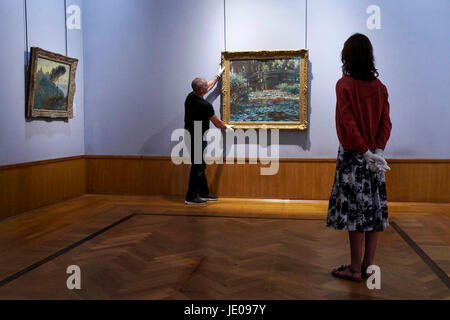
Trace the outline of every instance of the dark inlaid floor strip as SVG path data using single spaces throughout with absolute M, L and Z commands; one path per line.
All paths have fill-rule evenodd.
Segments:
M 440 268 L 423 250 L 419 247 L 397 223 L 391 221 L 390 224 L 405 241 L 417 254 L 431 269 L 435 273 L 437 277 L 443 281 L 446 286 L 450 289 L 450 279 L 445 271 Z
M 74 243 L 39 261 L 11 275 L 0 281 L 0 287 L 1 287 L 20 277 L 29 272 L 50 261 L 75 248 L 90 240 L 120 224 L 131 218 L 137 214 L 132 214 L 119 220 L 100 230 L 86 237 L 81 240 Z

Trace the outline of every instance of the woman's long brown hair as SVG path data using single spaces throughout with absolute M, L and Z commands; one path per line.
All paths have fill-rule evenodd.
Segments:
M 379 73 L 375 67 L 373 52 L 373 48 L 371 43 L 367 36 L 359 33 L 355 33 L 344 42 L 344 47 L 341 53 L 341 60 L 343 64 L 342 69 L 343 73 L 359 80 L 371 81 L 378 77 Z

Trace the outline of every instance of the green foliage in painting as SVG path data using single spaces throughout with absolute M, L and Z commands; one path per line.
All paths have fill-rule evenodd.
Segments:
M 230 77 L 230 89 L 231 95 L 230 97 L 233 101 L 238 102 L 247 102 L 248 100 L 249 86 L 247 81 L 245 77 L 240 74 L 231 74 Z
M 292 85 L 287 84 L 289 83 L 281 83 L 276 86 L 276 89 L 292 94 L 299 94 L 299 86 L 298 84 Z

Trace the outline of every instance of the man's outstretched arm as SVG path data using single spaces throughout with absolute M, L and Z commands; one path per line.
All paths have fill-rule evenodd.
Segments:
M 217 117 L 217 115 L 214 115 L 210 118 L 209 119 L 215 126 L 216 127 L 220 129 L 225 129 L 227 128 L 226 124 Z
M 217 75 L 207 83 L 207 88 L 208 92 L 213 88 L 222 75 L 224 71 L 225 68 L 219 67 L 219 71 Z
M 224 130 L 225 130 L 228 132 L 234 132 L 233 125 L 226 125 L 225 122 L 221 121 L 217 116 L 218 115 L 213 115 L 209 120 L 218 128 Z

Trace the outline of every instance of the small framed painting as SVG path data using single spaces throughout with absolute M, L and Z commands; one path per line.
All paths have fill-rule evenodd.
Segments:
M 308 86 L 309 82 L 308 69 L 308 50 L 302 48 L 301 50 L 261 51 L 228 51 L 222 52 L 222 65 L 225 69 L 222 84 L 222 118 L 226 123 L 231 124 L 236 128 L 247 129 L 251 128 L 308 130 Z
M 31 59 L 27 105 L 27 117 L 32 118 L 73 118 L 73 100 L 75 92 L 75 76 L 78 63 L 78 59 L 71 58 L 35 47 L 31 47 Z

